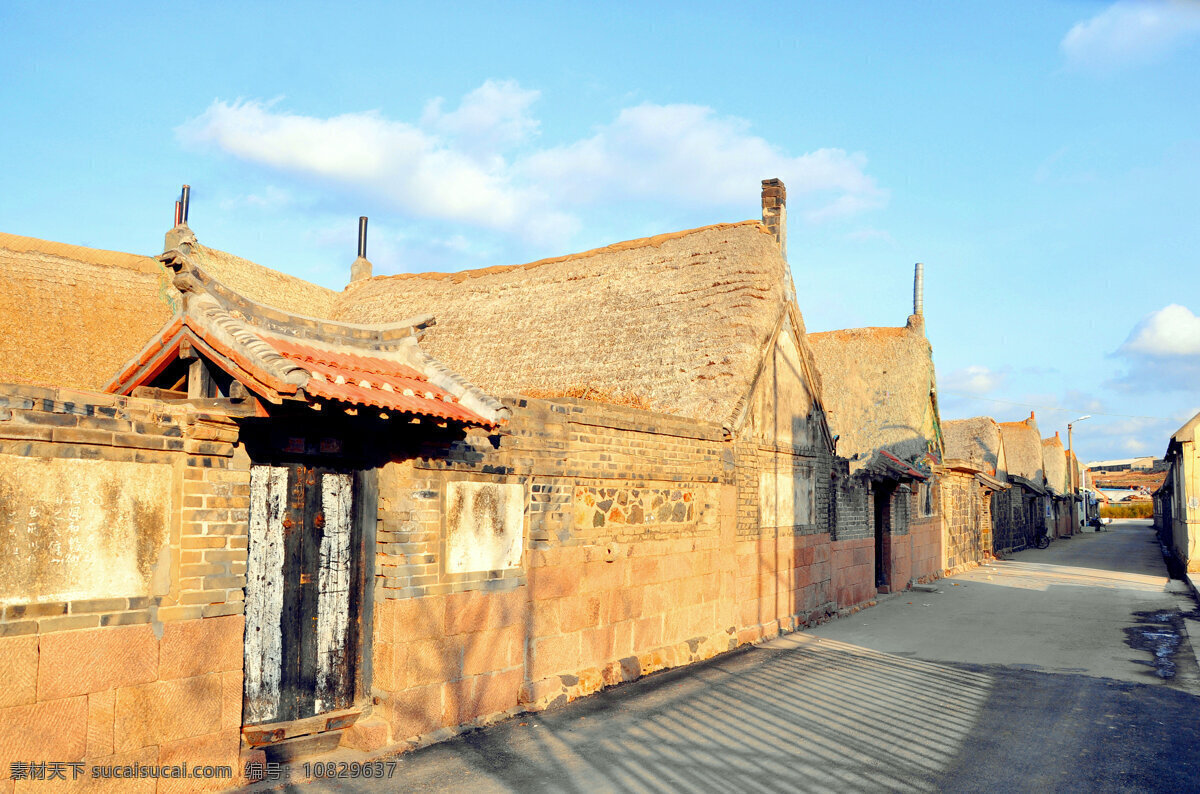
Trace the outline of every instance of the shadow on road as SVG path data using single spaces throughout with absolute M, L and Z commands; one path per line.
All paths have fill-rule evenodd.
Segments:
M 767 647 L 736 653 L 690 669 L 667 672 L 549 713 L 533 715 L 399 758 L 405 788 L 541 791 L 804 791 L 927 790 L 972 731 L 990 695 L 993 679 L 987 674 L 887 655 L 845 644 L 792 635 Z
M 1145 527 L 1115 525 L 1112 533 L 1055 543 L 1045 552 L 1021 553 L 1017 558 L 943 584 L 946 595 L 908 593 L 855 617 L 618 687 L 552 711 L 522 717 L 396 758 L 397 774 L 386 786 L 388 790 L 597 792 L 758 791 L 1192 791 L 1200 766 L 1200 699 L 1178 688 L 1102 677 L 1129 666 L 1128 654 L 1152 658 L 1158 648 L 1130 649 L 1121 641 L 1134 603 L 1156 615 L 1166 576 L 1140 545 Z M 366 791 L 378 788 L 377 780 L 304 785 L 307 791 Z M 1022 662 L 1021 633 L 1033 656 L 1056 674 L 1036 672 Z M 1092 675 L 1074 674 L 1080 654 L 1094 660 Z M 1155 677 L 1149 661 L 1133 677 Z M 1160 634 L 1162 621 L 1146 618 L 1147 625 Z M 862 646 L 873 642 L 888 643 L 876 651 Z
M 688 791 L 1071 791 L 1188 790 L 1200 769 L 1197 760 L 1199 699 L 1175 690 L 1086 677 L 922 662 L 806 635 L 792 635 L 759 648 L 716 659 L 695 668 L 657 675 L 551 712 L 527 716 L 401 757 L 389 789 L 442 791 L 667 792 Z M 364 782 L 305 786 L 306 790 L 368 790 Z

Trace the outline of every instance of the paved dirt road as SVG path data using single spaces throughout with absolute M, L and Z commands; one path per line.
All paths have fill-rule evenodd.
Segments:
M 939 583 L 940 593 L 904 592 L 854 616 L 695 666 L 649 677 L 554 711 L 521 718 L 398 758 L 396 776 L 387 783 L 319 781 L 285 788 L 309 791 L 647 791 L 1194 791 L 1200 770 L 1200 699 L 1192 693 L 1198 675 L 1183 613 L 1195 618 L 1195 604 L 1167 575 L 1149 527 L 1125 522 L 1107 533 L 1077 537 Z

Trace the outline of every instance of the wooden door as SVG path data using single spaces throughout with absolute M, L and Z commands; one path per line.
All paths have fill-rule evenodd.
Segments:
M 279 465 L 254 465 L 251 470 L 251 497 L 247 581 L 245 596 L 244 696 L 243 723 L 248 725 L 298 719 L 353 705 L 358 642 L 356 541 L 356 504 L 353 472 L 294 463 Z

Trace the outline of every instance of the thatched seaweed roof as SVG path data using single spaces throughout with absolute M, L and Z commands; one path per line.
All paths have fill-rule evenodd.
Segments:
M 788 304 L 791 285 L 787 265 L 774 238 L 758 221 L 712 226 L 621 243 L 587 252 L 520 265 L 450 273 L 408 274 L 353 282 L 336 302 L 334 318 L 342 322 L 381 323 L 419 313 L 433 314 L 436 323 L 422 336 L 422 348 L 491 394 L 522 393 L 542 397 L 599 395 L 603 399 L 699 420 L 728 423 L 748 393 L 768 341 Z
M 903 460 L 914 461 L 931 452 L 941 456 L 937 411 L 934 397 L 935 381 L 931 347 L 918 322 L 912 322 L 906 327 L 875 327 L 807 334 L 821 378 L 823 399 L 832 432 L 839 436 L 836 453 L 863 463 L 877 450 L 885 449 Z
M 180 297 L 160 262 L 155 258 L 0 233 L 0 381 L 95 389 L 103 386 L 120 366 L 139 350 L 179 307 Z M 209 272 L 253 301 L 309 316 L 330 317 L 335 292 L 218 250 L 196 245 L 196 260 Z M 173 235 L 191 234 L 185 225 L 168 232 L 168 248 Z
M 197 265 L 229 287 L 254 302 L 311 317 L 328 318 L 332 316 L 335 298 L 340 294 L 331 290 L 223 251 L 196 244 L 193 248 L 193 257 Z
M 946 421 L 941 424 L 945 448 L 946 460 L 957 459 L 981 465 L 987 473 L 997 477 L 1001 482 L 1005 481 L 1007 468 L 999 426 L 991 417 L 976 417 L 967 419 Z
M 0 233 L 0 382 L 26 383 L 93 389 L 100 387 L 125 360 L 136 353 L 172 313 L 171 300 L 177 299 L 164 268 L 153 258 Z
M 1068 482 L 1068 471 L 1066 453 L 1059 435 L 1056 431 L 1055 436 L 1041 440 L 1042 448 L 1043 464 L 1047 486 L 1055 495 L 1063 495 L 1069 491 Z
M 1019 476 L 1040 486 L 1045 482 L 1041 439 L 1034 414 L 1031 412 L 1030 417 L 1021 422 L 1005 422 L 999 424 L 1002 441 L 1005 451 L 1009 474 Z

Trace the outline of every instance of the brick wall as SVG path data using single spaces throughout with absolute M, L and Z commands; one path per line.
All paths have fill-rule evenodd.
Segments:
M 860 478 L 850 478 L 847 462 L 839 459 L 835 464 L 834 473 L 831 479 L 831 536 L 838 541 L 855 541 L 873 538 L 873 515 L 868 484 Z
M 47 599 L 34 585 L 5 602 L 0 623 L 0 667 L 11 684 L 0 697 L 0 754 L 6 761 L 0 773 L 11 790 L 24 791 L 31 781 L 11 781 L 9 762 L 82 761 L 88 764 L 227 764 L 234 767 L 235 779 L 211 782 L 216 789 L 235 784 L 239 764 L 242 691 L 242 593 L 245 565 L 248 461 L 234 451 L 234 427 L 222 419 L 152 401 L 25 386 L 0 386 L 0 474 L 26 471 L 24 461 L 68 461 L 67 470 L 104 471 L 105 463 L 141 466 L 164 464 L 171 472 L 162 527 L 135 520 L 135 533 L 117 539 L 137 549 L 147 575 L 126 592 L 106 590 L 106 598 Z M 58 523 L 38 524 L 39 548 L 65 548 L 83 520 L 69 508 Z M 0 528 L 19 526 L 28 518 L 12 513 L 22 496 L 19 487 L 0 503 Z M 160 781 L 158 791 L 195 790 L 197 781 Z M 79 592 L 114 586 L 102 579 L 76 582 Z M 141 551 L 139 538 L 163 537 L 161 546 Z
M 928 582 L 942 575 L 943 538 L 942 515 L 943 509 L 937 497 L 939 489 L 938 477 L 932 477 L 929 481 L 913 486 L 909 506 L 909 541 L 911 553 L 910 577 L 919 582 Z

